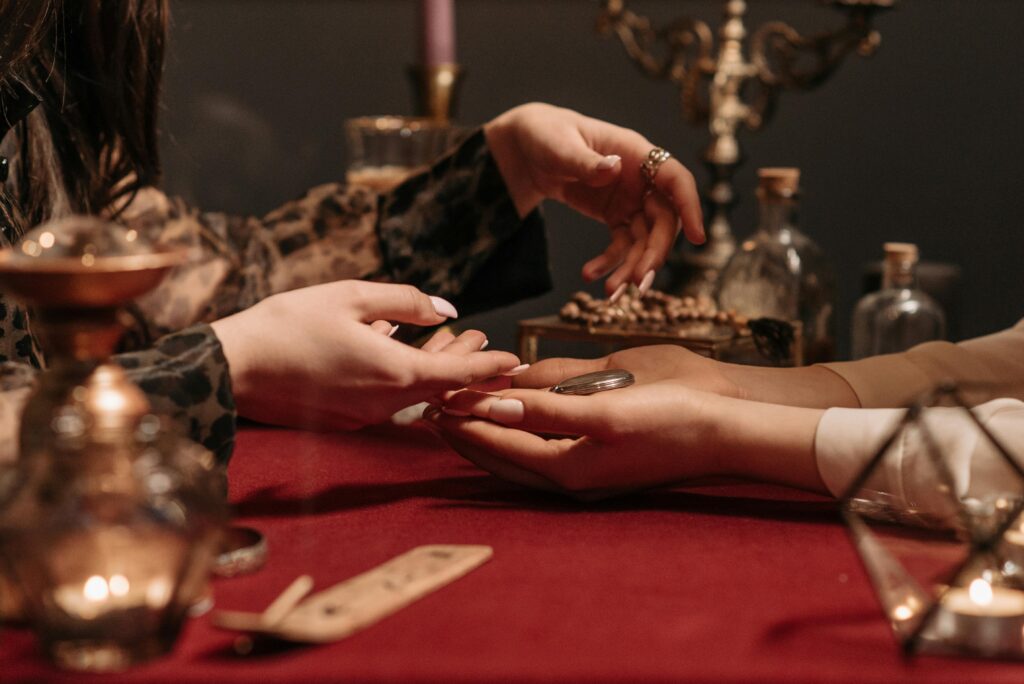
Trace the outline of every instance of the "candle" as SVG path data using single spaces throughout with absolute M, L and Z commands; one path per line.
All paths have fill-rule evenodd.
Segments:
M 455 63 L 455 23 L 454 0 L 421 0 L 421 10 L 420 14 L 421 24 L 421 63 L 426 66 L 432 66 Z
M 992 585 L 984 579 L 974 579 L 967 588 L 952 588 L 944 595 L 942 604 L 945 609 L 962 615 L 997 617 L 1024 616 L 1024 592 Z
M 983 578 L 978 578 L 971 581 L 968 586 L 950 588 L 942 597 L 939 611 L 926 637 L 961 651 L 988 656 L 1020 656 L 1024 650 L 1022 643 L 1022 630 L 1024 626 L 1024 592 L 1001 586 L 995 586 Z

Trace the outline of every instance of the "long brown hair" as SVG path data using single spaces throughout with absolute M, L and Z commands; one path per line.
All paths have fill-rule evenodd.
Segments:
M 157 120 L 168 18 L 167 0 L 0 0 L 0 97 L 10 97 L 19 90 L 27 90 L 41 102 L 34 112 L 15 126 L 2 148 L 11 158 L 11 176 L 4 190 L 0 210 L 16 233 L 62 212 L 97 213 L 110 210 L 142 187 L 158 183 L 160 175 Z

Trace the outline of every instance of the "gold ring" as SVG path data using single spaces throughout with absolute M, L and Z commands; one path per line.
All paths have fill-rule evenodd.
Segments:
M 656 177 L 661 165 L 671 157 L 671 153 L 660 147 L 655 147 L 648 153 L 647 157 L 640 167 L 641 174 L 650 190 L 653 190 Z

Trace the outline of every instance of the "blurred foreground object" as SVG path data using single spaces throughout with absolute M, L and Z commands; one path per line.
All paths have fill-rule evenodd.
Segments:
M 0 554 L 46 655 L 58 666 L 74 670 L 116 671 L 171 650 L 190 606 L 203 598 L 225 515 L 223 478 L 210 451 L 165 429 L 160 419 L 150 413 L 149 401 L 117 364 L 107 361 L 123 332 L 120 307 L 155 287 L 184 254 L 151 248 L 134 231 L 90 217 L 72 217 L 41 226 L 28 233 L 16 247 L 0 253 L 0 287 L 33 308 L 33 326 L 41 337 L 48 365 L 27 402 L 21 422 L 19 460 L 0 471 Z
M 1021 659 L 1024 653 L 1024 471 L 1010 450 L 979 416 L 980 410 L 968 408 L 954 385 L 944 385 L 913 404 L 869 462 L 852 480 L 840 500 L 841 510 L 853 542 L 893 632 L 905 652 Z M 965 467 L 964 456 L 970 454 L 969 467 Z

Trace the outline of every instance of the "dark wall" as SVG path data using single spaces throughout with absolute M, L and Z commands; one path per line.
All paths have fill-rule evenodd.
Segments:
M 860 288 L 861 264 L 879 256 L 882 241 L 899 239 L 918 243 L 925 258 L 959 264 L 963 269 L 957 325 L 960 338 L 1009 326 L 1024 315 L 1024 240 L 1019 225 L 1024 212 L 1024 136 L 1019 129 L 1024 107 L 1024 3 L 1019 0 L 901 0 L 899 9 L 882 17 L 883 49 L 872 59 L 851 58 L 829 82 L 816 92 L 785 94 L 775 119 L 765 131 L 743 137 L 750 160 L 737 177 L 746 199 L 735 214 L 738 234 L 752 231 L 754 169 L 760 165 L 795 165 L 804 169 L 803 225 L 835 261 L 839 277 L 842 336 Z M 404 71 L 416 54 L 414 0 L 172 0 L 175 22 L 168 71 L 164 128 L 168 188 L 209 208 L 260 214 L 315 183 L 341 178 L 344 166 L 342 120 L 355 114 L 410 113 L 410 90 Z M 476 124 L 530 99 L 551 102 L 634 128 L 673 151 L 703 179 L 696 157 L 707 135 L 682 123 L 673 86 L 643 77 L 630 63 L 617 42 L 594 33 L 597 0 L 458 0 L 458 54 L 467 71 L 461 118 Z M 517 319 L 554 311 L 580 285 L 579 266 L 605 246 L 604 228 L 553 205 L 547 210 L 557 289 L 547 296 L 473 319 L 472 323 L 488 331 L 495 346 L 511 347 Z M 833 26 L 840 17 L 812 0 L 750 0 L 750 26 L 781 17 L 810 30 Z M 629 6 L 662 21 L 688 11 L 718 23 L 720 0 L 633 0 Z

